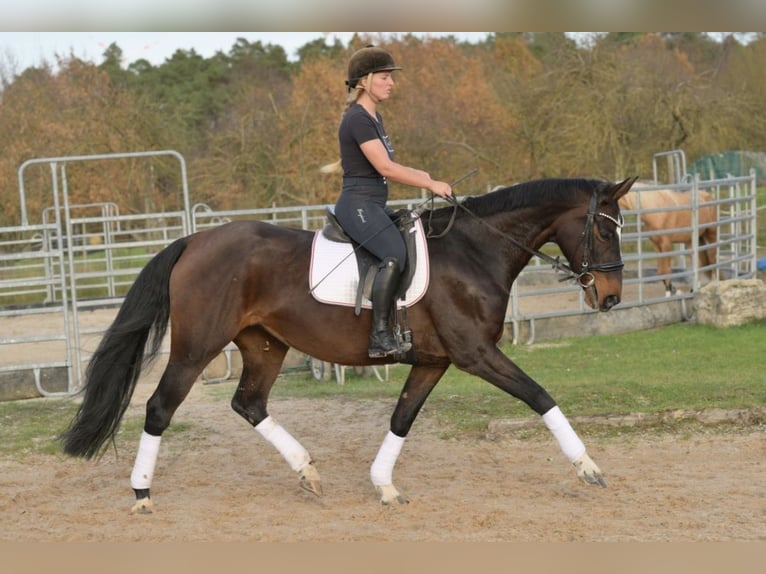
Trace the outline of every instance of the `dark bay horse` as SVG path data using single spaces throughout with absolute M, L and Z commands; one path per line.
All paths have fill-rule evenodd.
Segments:
M 670 256 L 664 255 L 672 250 L 672 243 L 682 243 L 686 249 L 691 249 L 693 240 L 692 219 L 692 191 L 681 192 L 670 189 L 631 191 L 618 200 L 620 207 L 625 210 L 635 210 L 639 216 L 644 230 L 651 232 L 667 232 L 665 233 L 652 233 L 649 238 L 659 255 L 657 262 L 657 273 L 662 276 L 669 275 L 671 271 Z M 714 245 L 718 239 L 718 231 L 716 226 L 711 224 L 717 221 L 716 205 L 710 203 L 716 198 L 705 190 L 698 190 L 699 205 L 697 210 L 698 222 L 698 239 L 700 247 Z M 699 248 L 698 261 L 701 268 L 715 265 L 717 258 L 716 247 Z M 665 294 L 667 298 L 677 292 L 670 278 L 664 278 Z M 708 279 L 712 279 L 713 273 L 711 269 L 706 269 L 705 274 Z
M 146 406 L 146 417 L 130 481 L 136 497 L 134 512 L 151 512 L 150 488 L 163 432 L 203 369 L 232 340 L 242 353 L 243 369 L 231 406 L 284 456 L 306 490 L 321 495 L 320 477 L 307 450 L 267 413 L 268 396 L 290 346 L 324 361 L 348 365 L 383 364 L 394 359 L 368 359 L 367 350 L 371 311 L 355 316 L 352 308 L 319 303 L 309 294 L 308 275 L 313 232 L 253 221 L 241 221 L 206 230 L 175 241 L 152 259 L 140 273 L 87 366 L 83 400 L 68 430 L 60 436 L 67 454 L 89 458 L 100 454 L 115 435 L 144 365 L 157 354 L 170 321 L 170 352 L 167 366 Z M 392 415 L 389 429 L 369 472 L 382 504 L 407 501 L 393 484 L 392 473 L 404 441 L 421 407 L 450 364 L 485 380 L 521 400 L 542 417 L 581 479 L 605 486 L 602 474 L 552 397 L 498 349 L 512 283 L 534 254 L 548 241 L 558 244 L 569 265 L 562 265 L 583 288 L 591 308 L 606 311 L 621 301 L 622 267 L 619 232 L 622 221 L 617 201 L 630 190 L 635 178 L 616 183 L 587 179 L 548 179 L 519 184 L 421 214 L 435 230 L 451 228 L 445 236 L 429 239 L 430 285 L 424 297 L 407 310 L 413 348 L 401 362 L 412 366 Z

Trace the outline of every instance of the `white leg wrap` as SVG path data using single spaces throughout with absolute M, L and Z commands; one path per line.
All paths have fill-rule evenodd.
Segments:
M 294 471 L 299 471 L 311 462 L 311 458 L 307 450 L 279 424 L 269 416 L 254 428 L 279 451 Z
M 143 431 L 140 440 L 139 446 L 131 476 L 131 485 L 133 489 L 150 489 L 159 452 L 161 440 L 161 436 L 154 436 Z
M 374 486 L 386 486 L 392 484 L 392 477 L 393 469 L 403 446 L 405 438 L 397 436 L 393 432 L 389 431 L 386 436 L 371 467 L 370 476 Z
M 562 451 L 569 461 L 573 463 L 581 457 L 586 451 L 584 444 L 575 432 L 567 419 L 558 406 L 555 406 L 543 415 L 543 421 L 547 427 L 558 441 Z

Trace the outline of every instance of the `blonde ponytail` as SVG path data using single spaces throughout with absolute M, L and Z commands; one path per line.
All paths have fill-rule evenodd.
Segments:
M 320 173 L 330 174 L 337 173 L 342 173 L 341 159 L 336 161 L 336 162 L 324 165 L 319 168 Z

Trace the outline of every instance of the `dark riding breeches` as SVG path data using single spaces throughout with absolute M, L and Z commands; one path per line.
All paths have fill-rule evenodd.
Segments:
M 404 269 L 406 258 L 406 249 L 405 244 L 397 227 L 392 221 L 385 209 L 385 200 L 380 202 L 378 189 L 367 189 L 357 187 L 350 189 L 345 187 L 335 207 L 335 215 L 347 234 L 365 249 L 377 257 L 381 262 L 390 258 L 396 260 L 401 273 Z

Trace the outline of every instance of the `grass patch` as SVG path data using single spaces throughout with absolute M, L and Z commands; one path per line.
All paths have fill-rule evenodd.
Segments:
M 33 399 L 29 400 L 0 403 L 0 429 L 2 429 L 2 441 L 0 441 L 0 455 L 51 454 L 61 450 L 59 445 L 56 441 L 56 437 L 62 430 L 67 422 L 71 420 L 76 410 L 76 406 L 72 401 L 51 399 Z
M 12 456 L 19 458 L 30 455 L 45 454 L 50 455 L 63 454 L 61 443 L 56 439 L 66 428 L 74 416 L 78 406 L 73 400 L 53 398 L 42 398 L 0 403 L 0 456 Z M 123 440 L 137 442 L 143 427 L 143 415 L 125 415 L 116 437 L 116 443 L 121 451 Z M 190 423 L 174 421 L 166 432 L 166 436 L 178 436 L 189 435 L 196 431 Z
M 527 346 L 507 345 L 504 349 L 511 359 L 547 390 L 570 416 L 664 412 L 677 409 L 701 410 L 711 408 L 747 408 L 766 405 L 766 387 L 763 383 L 763 350 L 766 339 L 766 325 L 761 322 L 748 325 L 723 329 L 703 325 L 678 324 L 658 329 L 618 335 L 583 337 Z M 436 418 L 449 435 L 483 433 L 491 420 L 498 418 L 528 417 L 535 415 L 526 405 L 482 380 L 451 367 L 433 391 L 423 410 Z M 403 365 L 391 369 L 391 380 L 383 384 L 372 378 L 347 377 L 344 387 L 332 382 L 317 382 L 309 375 L 292 375 L 281 378 L 274 387 L 273 397 L 329 398 L 338 396 L 360 400 L 390 400 L 394 403 L 409 369 Z M 223 399 L 230 400 L 235 384 L 227 385 L 213 391 Z
M 676 324 L 665 328 L 613 336 L 596 336 L 565 340 L 556 345 L 506 346 L 507 354 L 554 397 L 565 412 L 572 416 L 663 412 L 676 409 L 745 408 L 766 404 L 766 388 L 763 384 L 763 345 L 766 338 L 766 325 L 756 324 L 726 329 L 686 324 Z M 491 419 L 533 415 L 524 404 L 481 382 L 456 371 L 442 390 L 437 387 L 429 401 L 440 420 L 460 431 L 483 432 Z
M 663 412 L 677 409 L 700 410 L 711 408 L 749 408 L 766 405 L 766 387 L 763 383 L 766 325 L 762 322 L 726 329 L 682 323 L 657 329 L 612 336 L 591 336 L 525 346 L 506 345 L 505 352 L 553 396 L 569 416 Z M 434 417 L 445 436 L 480 436 L 492 419 L 535 416 L 526 405 L 489 384 L 451 367 L 432 393 L 423 409 L 423 416 Z M 66 428 L 76 409 L 75 401 L 58 399 L 35 399 L 23 401 L 0 403 L 0 455 L 52 454 L 62 452 L 56 436 Z M 375 378 L 354 375 L 349 368 L 343 387 L 334 381 L 318 382 L 308 373 L 293 373 L 279 377 L 271 396 L 275 398 L 336 398 L 347 401 L 386 400 L 393 407 L 409 370 L 405 365 L 390 368 L 390 380 L 382 383 Z M 143 415 L 127 413 L 117 437 L 118 449 L 122 440 L 136 442 L 143 424 Z M 229 401 L 237 385 L 234 381 L 204 387 L 205 394 L 213 400 Z M 167 434 L 192 438 L 202 431 L 192 424 L 173 421 Z M 659 427 L 656 431 L 695 432 L 693 427 L 685 423 L 674 429 Z

